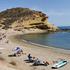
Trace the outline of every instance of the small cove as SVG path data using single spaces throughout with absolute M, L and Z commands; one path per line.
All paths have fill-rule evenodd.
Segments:
M 70 32 L 54 32 L 56 33 L 45 34 L 47 33 L 41 34 L 28 34 L 22 35 L 21 34 L 20 39 L 24 40 L 35 43 L 48 46 L 54 46 L 56 48 L 60 48 L 68 50 L 70 50 Z

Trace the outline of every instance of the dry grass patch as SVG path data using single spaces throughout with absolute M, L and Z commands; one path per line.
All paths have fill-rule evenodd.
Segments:
M 1 56 L 0 55 L 0 60 L 4 61 L 5 59 Z
M 11 63 L 9 64 L 16 66 L 17 65 L 15 61 L 8 62 Z

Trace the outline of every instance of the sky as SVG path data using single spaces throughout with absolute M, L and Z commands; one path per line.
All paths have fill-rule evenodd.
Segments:
M 57 26 L 70 26 L 70 0 L 0 0 L 0 11 L 1 11 L 11 8 L 18 7 L 29 8 L 34 10 L 38 10 L 43 12 L 47 14 L 49 18 L 48 19 L 49 22 Z

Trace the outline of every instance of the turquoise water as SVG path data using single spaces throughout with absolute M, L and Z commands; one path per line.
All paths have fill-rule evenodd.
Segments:
M 57 33 L 44 34 L 30 34 L 22 36 L 20 37 L 23 39 L 28 40 L 26 41 L 31 41 L 31 42 L 39 44 L 44 45 L 52 46 L 57 48 L 61 48 L 65 49 L 70 50 L 70 32 L 55 32 Z

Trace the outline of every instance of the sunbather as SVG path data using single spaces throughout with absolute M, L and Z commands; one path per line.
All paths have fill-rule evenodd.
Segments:
M 31 63 L 34 62 L 35 58 L 36 57 L 32 57 L 30 53 L 27 55 L 27 58 L 29 59 L 25 60 L 27 63 Z
M 20 47 L 16 47 L 14 50 L 17 54 L 21 54 L 22 53 L 23 55 L 23 51 Z
M 46 61 L 42 61 L 37 58 L 33 64 L 34 65 L 36 66 L 41 65 L 45 65 L 46 66 L 50 64 Z
M 40 60 L 38 58 L 34 61 L 33 65 L 35 65 L 35 66 L 40 64 Z
M 28 60 L 31 62 L 33 62 L 33 58 L 30 53 L 29 55 L 28 53 Z
M 19 47 L 15 47 L 17 48 L 13 49 L 14 53 L 10 56 L 21 56 L 19 55 L 23 54 L 23 50 Z

